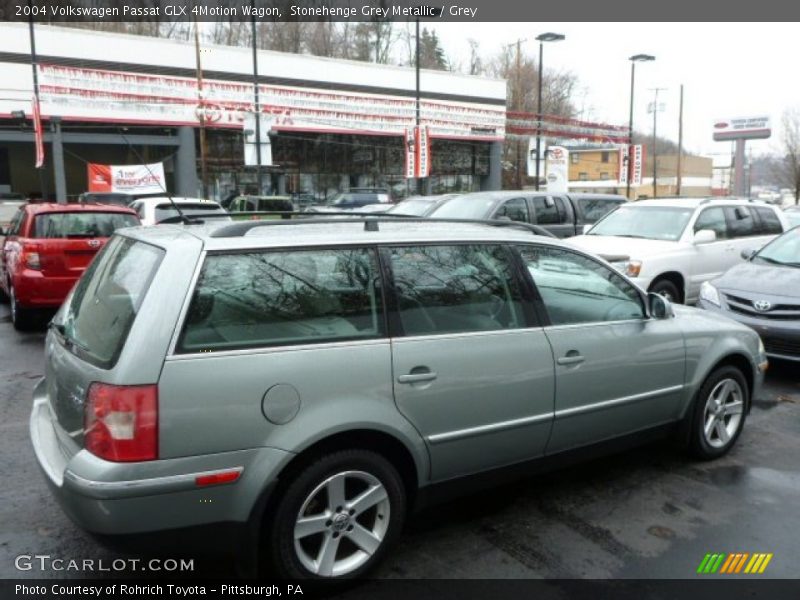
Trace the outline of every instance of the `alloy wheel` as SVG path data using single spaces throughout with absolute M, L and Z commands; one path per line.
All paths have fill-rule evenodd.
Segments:
M 343 471 L 329 477 L 312 490 L 303 503 L 297 516 L 294 528 L 294 547 L 298 559 L 308 571 L 322 577 L 339 577 L 349 574 L 364 565 L 383 543 L 390 523 L 390 505 L 388 493 L 378 478 L 364 471 Z
M 706 442 L 713 448 L 724 448 L 736 434 L 740 425 L 744 408 L 744 395 L 739 383 L 730 377 L 721 380 L 712 390 L 707 399 L 703 415 L 703 432 Z

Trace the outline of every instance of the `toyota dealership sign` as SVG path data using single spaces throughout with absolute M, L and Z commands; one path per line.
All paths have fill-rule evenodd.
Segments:
M 768 116 L 758 116 L 754 117 L 743 117 L 728 119 L 719 119 L 714 122 L 713 137 L 714 141 L 721 141 L 743 139 L 764 139 L 769 138 L 771 134 L 770 119 Z

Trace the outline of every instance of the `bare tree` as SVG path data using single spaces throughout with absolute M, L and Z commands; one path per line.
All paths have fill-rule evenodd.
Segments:
M 470 49 L 469 67 L 468 74 L 471 75 L 479 75 L 483 74 L 484 69 L 482 60 L 479 51 L 479 45 L 478 41 L 469 37 L 468 42 Z
M 795 204 L 800 204 L 800 108 L 791 108 L 784 111 L 781 122 L 782 127 L 781 140 L 781 148 L 782 160 L 779 164 L 778 173 L 782 183 L 793 190 L 795 200 Z

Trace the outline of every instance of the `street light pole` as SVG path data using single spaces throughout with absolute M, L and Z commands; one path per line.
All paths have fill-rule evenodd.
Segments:
M 416 29 L 415 60 L 415 78 L 416 82 L 415 103 L 415 124 L 416 124 L 414 140 L 416 144 L 420 129 L 421 94 L 420 87 L 420 21 L 417 17 L 415 24 Z M 419 195 L 425 195 L 423 188 L 423 178 L 416 178 L 416 193 Z
M 629 145 L 633 145 L 633 113 L 634 97 L 635 75 L 635 64 L 638 62 L 647 62 L 656 60 L 654 56 L 645 54 L 638 54 L 630 57 L 631 65 L 631 80 L 630 93 L 629 116 Z M 628 175 L 626 179 L 626 197 L 630 200 L 631 175 L 630 168 L 631 152 L 629 148 L 627 169 L 628 167 Z
M 537 96 L 537 122 L 536 145 L 535 185 L 535 188 L 538 192 L 540 188 L 540 164 L 541 142 L 541 130 L 543 118 L 542 111 L 543 62 L 543 46 L 545 42 L 563 41 L 566 35 L 549 32 L 537 36 L 536 39 L 539 43 L 538 87 Z
M 261 196 L 263 192 L 262 183 L 263 183 L 262 176 L 261 131 L 261 113 L 259 97 L 258 67 L 257 52 L 257 37 L 254 4 L 254 0 L 251 0 L 251 25 L 252 47 L 253 71 L 254 100 L 255 120 L 256 151 L 257 167 L 257 184 L 258 188 L 257 195 Z

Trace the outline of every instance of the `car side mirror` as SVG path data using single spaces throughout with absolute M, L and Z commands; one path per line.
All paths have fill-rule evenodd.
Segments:
M 666 319 L 674 316 L 674 311 L 671 302 L 661 294 L 649 293 L 647 297 L 650 316 L 655 319 Z
M 717 238 L 715 231 L 708 229 L 704 229 L 697 231 L 694 235 L 694 244 L 698 245 L 701 244 L 705 244 L 715 242 Z
M 742 259 L 746 260 L 750 260 L 757 252 L 757 250 L 750 248 L 746 248 L 741 251 L 740 255 Z

